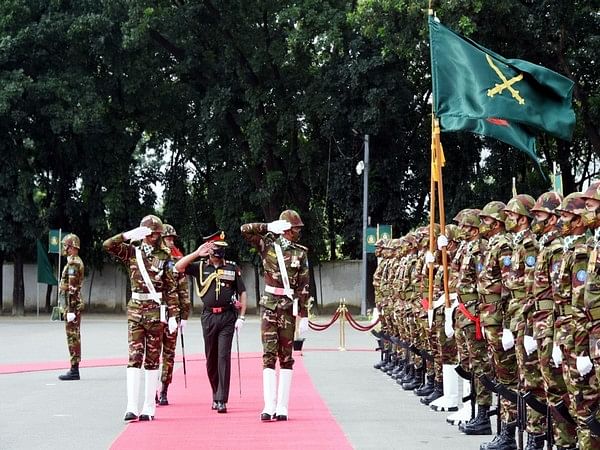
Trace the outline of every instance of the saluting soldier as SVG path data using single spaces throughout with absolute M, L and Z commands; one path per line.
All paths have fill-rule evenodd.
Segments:
M 177 285 L 173 273 L 173 264 L 169 248 L 163 245 L 161 237 L 163 230 L 163 223 L 156 215 L 147 215 L 140 221 L 140 226 L 124 233 L 120 233 L 104 241 L 103 246 L 105 250 L 124 264 L 128 271 L 131 284 L 131 298 L 127 304 L 128 326 L 129 360 L 127 370 L 127 406 L 124 420 L 127 422 L 136 420 L 145 421 L 153 420 L 155 412 L 155 398 L 158 381 L 159 364 L 164 323 L 168 321 L 169 332 L 174 333 L 177 328 L 176 318 L 179 313 L 179 304 L 177 294 Z M 145 369 L 145 387 L 143 409 L 139 414 L 139 401 L 142 363 Z
M 67 256 L 67 263 L 62 272 L 59 289 L 65 307 L 66 319 L 65 326 L 71 366 L 70 370 L 66 373 L 59 376 L 60 380 L 80 380 L 79 365 L 81 358 L 81 338 L 80 334 L 81 318 L 81 314 L 84 308 L 84 304 L 81 298 L 81 290 L 84 278 L 84 266 L 83 262 L 79 256 L 80 242 L 79 238 L 74 234 L 68 234 L 62 240 L 62 254 Z
M 225 252 L 228 245 L 225 239 L 225 233 L 221 231 L 203 238 L 205 242 L 194 252 L 181 258 L 175 266 L 177 272 L 193 276 L 197 295 L 203 300 L 202 326 L 205 349 L 207 373 L 212 390 L 212 409 L 220 413 L 226 413 L 230 386 L 231 362 L 231 349 L 234 332 L 239 332 L 244 324 L 247 301 L 247 295 L 240 268 L 236 263 L 225 259 Z M 198 258 L 202 258 L 197 262 L 191 262 Z
M 158 404 L 162 406 L 168 405 L 168 388 L 172 381 L 177 340 L 178 334 L 177 329 L 172 333 L 165 327 L 162 340 L 162 365 L 160 398 L 158 400 Z M 173 273 L 177 283 L 177 294 L 179 306 L 179 315 L 176 319 L 181 333 L 183 333 L 189 317 L 191 308 L 187 278 L 185 273 Z M 182 258 L 184 254 L 175 246 L 175 239 L 177 235 L 175 228 L 169 224 L 164 224 L 162 234 L 164 243 L 171 250 L 171 256 L 175 262 Z
M 296 317 L 300 315 L 299 329 L 300 335 L 308 329 L 309 271 L 307 254 L 309 249 L 297 243 L 304 225 L 298 213 L 293 210 L 285 210 L 280 215 L 279 220 L 269 223 L 249 223 L 241 226 L 241 232 L 244 238 L 257 249 L 262 258 L 265 282 L 265 293 L 260 301 L 264 309 L 261 326 L 261 332 L 263 347 L 263 383 L 264 407 L 260 417 L 263 422 L 273 420 L 284 421 L 288 419 L 288 406 L 294 360 L 292 354 Z M 276 390 L 276 377 L 275 366 L 278 358 L 280 366 L 278 387 Z

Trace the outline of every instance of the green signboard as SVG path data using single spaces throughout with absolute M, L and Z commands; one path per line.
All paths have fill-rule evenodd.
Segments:
M 392 225 L 379 225 L 376 227 L 368 227 L 366 230 L 366 253 L 375 253 L 375 243 L 380 239 L 385 239 L 387 240 L 392 238 Z
M 49 246 L 48 253 L 56 253 L 61 254 L 61 240 L 67 233 L 59 229 L 60 230 L 49 230 Z

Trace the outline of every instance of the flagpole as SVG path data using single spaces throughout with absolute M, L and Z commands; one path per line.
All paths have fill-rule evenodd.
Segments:
M 435 166 L 437 165 L 435 147 L 433 139 L 431 144 L 430 187 L 430 213 L 429 236 L 429 251 L 433 256 L 434 252 L 434 241 L 435 231 L 434 227 L 435 219 L 435 199 L 436 201 L 435 188 L 436 171 Z M 429 282 L 428 287 L 428 316 L 432 316 L 433 302 L 433 277 L 434 263 L 430 262 L 428 265 L 428 278 Z M 432 128 L 433 126 L 433 116 L 432 114 Z M 430 325 L 431 327 L 431 320 Z
M 434 139 L 436 151 L 436 158 L 437 162 L 436 166 L 437 174 L 438 203 L 440 218 L 440 234 L 445 234 L 446 221 L 445 220 L 445 207 L 443 183 L 442 168 L 445 162 L 445 159 L 441 142 L 439 121 L 433 114 L 434 132 Z M 448 280 L 448 259 L 447 248 L 445 245 L 442 250 L 443 280 L 445 299 L 445 306 L 450 307 Z

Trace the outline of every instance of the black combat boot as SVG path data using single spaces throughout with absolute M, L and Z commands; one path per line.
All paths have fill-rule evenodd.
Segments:
M 501 427 L 501 431 L 499 435 L 492 441 L 488 443 L 482 443 L 480 446 L 480 450 L 516 450 L 517 446 L 515 438 L 516 422 L 506 423 L 502 421 Z M 543 446 L 543 439 L 542 441 L 542 448 Z
M 387 354 L 390 353 L 386 350 L 382 350 L 381 355 L 381 360 L 376 363 L 375 363 L 373 367 L 376 369 L 381 369 L 381 367 L 387 363 Z
M 412 378 L 412 377 L 414 373 L 414 365 L 412 364 L 407 364 L 403 370 L 404 371 L 400 372 L 397 378 L 396 382 L 401 385 L 404 382 Z
M 443 383 L 438 382 L 434 382 L 434 389 L 429 395 L 424 398 L 420 399 L 420 402 L 425 405 L 428 405 L 432 402 L 442 397 L 443 395 Z
M 476 417 L 471 421 L 466 423 L 461 429 L 462 432 L 468 435 L 492 435 L 491 422 L 489 416 L 488 417 L 489 406 L 478 405 L 478 412 Z M 514 434 L 514 426 L 513 428 L 513 436 Z
M 406 382 L 402 384 L 402 389 L 405 390 L 413 390 L 419 387 L 422 383 L 423 382 L 424 370 L 423 368 L 416 368 L 414 371 L 414 376 Z
M 64 374 L 59 376 L 58 378 L 63 381 L 68 380 L 80 380 L 80 376 L 78 366 L 78 364 L 73 364 L 75 365 L 72 365 L 69 371 Z
M 529 433 L 528 432 L 527 444 L 525 448 L 525 450 L 543 450 L 545 441 L 546 435 L 542 434 L 540 435 L 536 435 Z
M 167 399 L 168 384 L 164 383 L 163 382 L 158 404 L 162 406 L 169 405 L 168 398 Z
M 397 358 L 396 354 L 393 354 L 390 360 L 390 364 L 388 364 L 387 368 L 385 371 L 385 372 L 387 375 L 391 375 L 396 368 L 397 366 L 397 362 L 398 358 Z
M 424 383 L 420 386 L 414 390 L 414 394 L 420 397 L 425 397 L 429 395 L 433 392 L 435 386 L 434 381 L 434 376 L 432 375 L 427 375 Z

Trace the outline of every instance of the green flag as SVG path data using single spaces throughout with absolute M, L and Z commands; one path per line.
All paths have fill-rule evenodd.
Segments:
M 58 283 L 56 277 L 54 276 L 52 267 L 42 244 L 39 239 L 36 241 L 37 247 L 37 282 L 52 285 L 57 285 Z
M 542 131 L 565 140 L 571 140 L 575 122 L 575 116 L 572 106 L 573 81 L 546 68 L 518 59 L 507 59 L 456 33 L 442 25 L 436 18 L 430 15 L 429 20 L 432 75 L 435 114 L 439 118 L 442 131 L 469 131 L 503 141 L 525 152 L 537 161 L 535 146 L 535 131 Z

